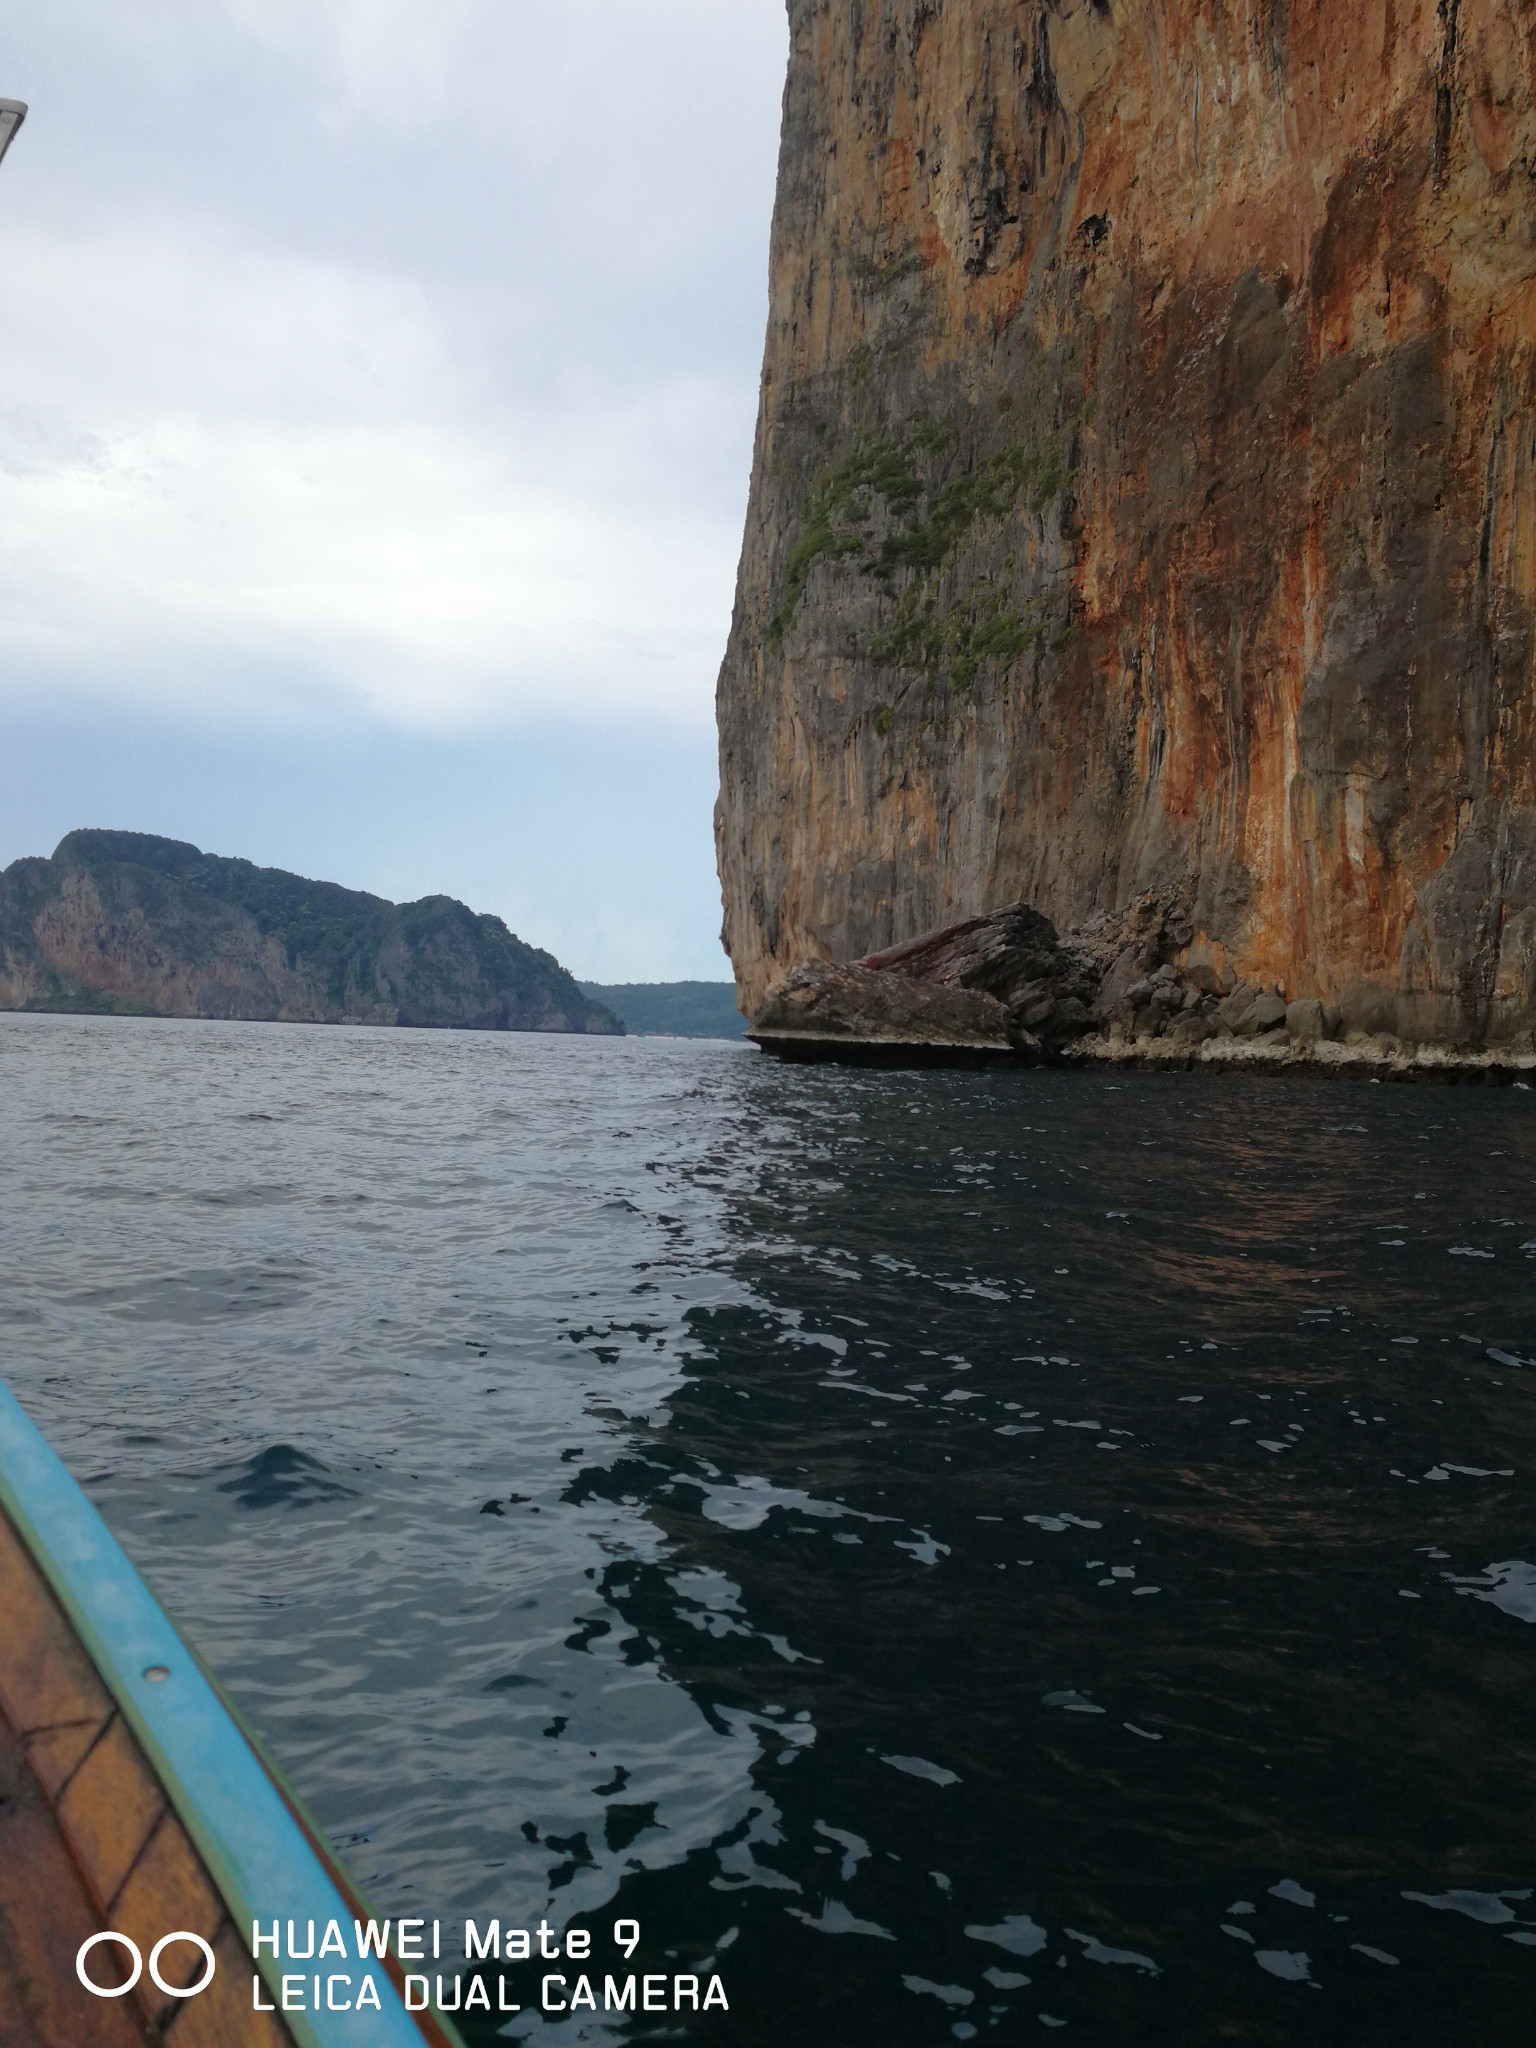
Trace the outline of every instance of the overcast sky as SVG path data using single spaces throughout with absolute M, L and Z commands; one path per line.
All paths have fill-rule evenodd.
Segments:
M 748 471 L 766 302 L 767 245 L 787 34 L 779 0 L 11 0 L 0 22 L 0 94 L 28 100 L 32 112 L 0 175 L 0 862 L 43 851 L 81 823 L 158 831 L 401 898 L 442 890 L 462 896 L 597 980 L 725 976 L 709 823 L 715 783 L 712 691 L 729 617 Z

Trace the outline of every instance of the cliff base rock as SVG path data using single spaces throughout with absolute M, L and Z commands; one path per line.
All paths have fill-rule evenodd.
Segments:
M 764 1050 L 794 1059 L 884 1060 L 904 1054 L 923 1064 L 995 1055 L 1011 1064 L 1107 1062 L 1159 1066 L 1213 1061 L 1243 1068 L 1306 1065 L 1438 1075 L 1460 1072 L 1512 1078 L 1536 1069 L 1536 1048 L 1529 1033 L 1493 1051 L 1475 1046 L 1421 1048 L 1388 1033 L 1353 1030 L 1341 1009 L 1310 996 L 1288 1001 L 1282 988 L 1250 985 L 1195 944 L 1188 916 L 1148 893 L 1120 915 L 1099 914 L 1065 937 L 1035 908 L 1021 902 L 951 925 L 849 965 L 807 962 L 770 989 L 749 1034 Z
M 842 967 L 815 961 L 801 966 L 769 992 L 750 1034 L 767 1049 L 804 1056 L 821 1047 L 828 1055 L 881 1047 L 1013 1054 L 1008 1013 L 997 997 L 983 991 L 928 983 L 865 964 Z

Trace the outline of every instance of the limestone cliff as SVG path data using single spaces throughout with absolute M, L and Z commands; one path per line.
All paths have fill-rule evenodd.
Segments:
M 1536 1004 L 1536 0 L 822 0 L 790 0 L 792 43 L 771 261 L 770 316 L 749 512 L 733 627 L 719 687 L 722 783 L 717 826 L 727 941 L 746 1008 L 800 961 L 849 960 L 1022 898 L 1066 929 L 1153 892 L 1190 924 L 1182 961 L 1338 1006 L 1348 1026 L 1473 1043 L 1529 1030 Z
M 185 843 L 129 832 L 81 831 L 66 836 L 51 859 L 22 859 L 0 874 L 0 1009 L 95 1010 L 165 1016 L 622 1034 L 623 1027 L 604 1006 L 585 997 L 553 956 L 522 943 L 501 922 L 443 896 L 405 905 L 235 859 L 209 855 Z

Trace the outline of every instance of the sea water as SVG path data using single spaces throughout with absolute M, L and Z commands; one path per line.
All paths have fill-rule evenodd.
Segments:
M 451 1959 L 464 1922 L 591 1927 L 608 1971 L 616 1918 L 640 1923 L 635 1970 L 719 1976 L 729 2012 L 633 2019 L 543 2010 L 541 1965 L 507 1977 L 511 2038 L 556 2043 L 648 2037 L 826 2048 L 1042 2038 L 1108 2043 L 1524 2043 L 1536 2001 L 1536 1099 L 1528 1092 L 1189 1075 L 880 1073 L 779 1067 L 740 1045 L 8 1016 L 0 1020 L 0 1217 L 5 1375 L 340 1847 L 380 1914 L 441 1919 Z

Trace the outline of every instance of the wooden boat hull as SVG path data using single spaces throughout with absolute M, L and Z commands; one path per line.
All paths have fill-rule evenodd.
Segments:
M 197 1663 L 90 1505 L 8 1391 L 0 1387 L 0 2048 L 332 2048 L 461 2048 L 456 2033 L 434 2013 L 406 2013 L 398 1963 L 347 1959 L 349 2010 L 313 2009 L 304 1972 L 304 2009 L 283 2010 L 282 1972 L 295 1967 L 250 1951 L 252 1921 L 338 1922 L 350 1940 L 353 1919 L 370 1917 L 350 1879 Z M 92 1994 L 76 1969 L 83 1945 L 100 1936 L 82 1967 L 105 1992 L 124 1987 L 138 1957 L 137 1981 L 113 1997 Z

